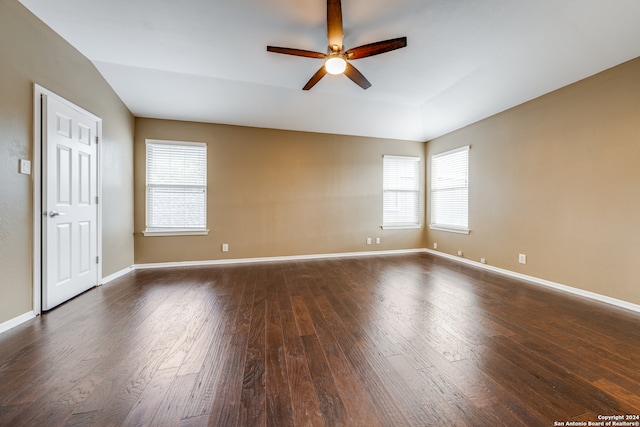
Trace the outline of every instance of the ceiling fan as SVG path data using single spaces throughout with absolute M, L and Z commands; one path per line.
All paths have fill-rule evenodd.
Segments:
M 325 63 L 311 78 L 303 88 L 303 90 L 309 90 L 323 77 L 328 73 L 333 74 L 344 74 L 363 89 L 368 89 L 372 84 L 352 65 L 347 61 L 364 58 L 402 48 L 407 46 L 407 38 L 403 37 L 377 42 L 345 50 L 343 44 L 343 32 L 341 0 L 327 0 L 327 16 L 328 52 L 324 53 L 292 48 L 267 46 L 267 51 L 271 52 L 318 59 L 325 59 Z

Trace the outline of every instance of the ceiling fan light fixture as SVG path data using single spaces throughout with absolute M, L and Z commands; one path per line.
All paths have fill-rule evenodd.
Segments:
M 341 0 L 327 0 L 327 37 L 329 45 L 326 53 L 291 48 L 272 46 L 267 46 L 267 51 L 296 56 L 320 59 L 325 59 L 324 63 L 305 85 L 302 89 L 306 91 L 311 89 L 327 74 L 339 75 L 343 74 L 363 89 L 371 88 L 371 83 L 349 61 L 381 54 L 407 46 L 407 37 L 402 37 L 371 43 L 346 50 L 343 44 L 344 35 L 342 19 L 342 11 Z
M 329 74 L 338 75 L 344 73 L 347 65 L 346 61 L 343 56 L 339 55 L 330 55 L 325 62 L 325 66 L 326 70 Z

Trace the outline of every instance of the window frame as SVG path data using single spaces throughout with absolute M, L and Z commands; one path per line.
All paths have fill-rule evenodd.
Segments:
M 469 153 L 471 148 L 470 144 L 440 153 L 431 156 L 430 163 L 430 184 L 429 188 L 430 206 L 429 228 L 435 230 L 464 234 L 469 234 L 471 231 L 469 227 L 469 168 L 470 162 Z M 465 209 L 466 213 L 466 225 L 462 226 L 458 226 L 453 224 L 434 223 L 435 214 L 434 201 L 434 194 L 440 194 L 441 192 L 460 189 L 465 189 L 466 205 Z M 436 169 L 434 166 L 434 161 L 446 157 L 460 153 L 461 152 L 466 152 L 466 167 L 464 180 L 464 185 L 438 189 L 434 188 L 437 178 L 433 176 Z
M 422 220 L 421 197 L 422 193 L 421 168 L 422 159 L 421 156 L 399 155 L 383 155 L 383 181 L 382 185 L 383 207 L 383 214 L 382 229 L 418 229 L 422 227 Z M 415 194 L 415 201 L 416 205 L 415 212 L 415 222 L 387 222 L 385 204 L 385 193 L 411 193 Z M 386 174 L 385 159 L 394 160 L 402 160 L 416 162 L 416 176 L 415 189 L 389 188 L 386 187 Z
M 207 168 L 208 156 L 206 143 L 198 142 L 167 140 L 145 139 L 145 229 L 142 234 L 145 236 L 182 236 L 207 235 L 209 231 L 207 224 L 207 205 L 208 201 L 207 184 Z M 204 193 L 204 203 L 203 207 L 204 227 L 191 227 L 187 226 L 175 227 L 150 226 L 150 202 L 149 198 L 150 194 L 150 186 L 157 188 L 165 187 L 174 189 L 181 186 L 193 189 L 201 189 Z M 204 176 L 199 177 L 203 179 L 204 185 L 192 185 L 186 186 L 183 184 L 149 184 L 149 146 L 182 147 L 193 146 L 204 148 L 204 165 L 205 163 Z

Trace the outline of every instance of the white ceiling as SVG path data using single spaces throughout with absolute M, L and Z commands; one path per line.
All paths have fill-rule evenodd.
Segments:
M 640 56 L 640 0 L 342 0 L 346 48 L 407 35 L 407 48 L 352 62 L 373 84 L 366 92 L 343 76 L 326 76 L 310 92 L 300 90 L 322 64 L 322 60 L 267 53 L 267 44 L 326 52 L 326 0 L 20 0 L 24 5 L 93 62 L 135 116 L 424 141 L 449 132 L 636 57 Z

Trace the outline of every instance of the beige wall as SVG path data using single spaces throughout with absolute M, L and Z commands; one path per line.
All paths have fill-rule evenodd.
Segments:
M 133 187 L 133 117 L 91 63 L 15 0 L 0 0 L 0 323 L 32 310 L 32 264 L 33 246 L 32 242 L 33 188 L 31 176 L 18 174 L 18 159 L 33 159 L 33 84 L 37 83 L 97 115 L 103 119 L 103 143 L 102 147 L 103 183 L 103 274 L 108 275 L 133 264 Z
M 451 255 L 462 249 L 465 257 L 477 261 L 482 257 L 492 265 L 635 303 L 640 303 L 640 126 L 640 58 L 634 60 L 427 143 L 427 154 L 431 155 L 470 143 L 470 236 L 428 230 L 427 247 L 432 248 L 435 241 L 439 249 Z M 518 263 L 518 253 L 525 253 L 529 259 L 525 266 Z
M 425 143 L 286 131 L 208 124 L 136 118 L 135 136 L 135 263 L 145 263 L 334 253 L 415 248 L 424 248 L 425 228 L 410 230 L 381 230 L 382 216 L 382 154 L 417 155 L 424 159 Z M 208 226 L 211 230 L 208 236 L 168 237 L 144 237 L 141 233 L 145 226 L 145 139 L 185 140 L 208 143 Z M 381 245 L 365 245 L 366 237 L 381 237 Z M 221 252 L 221 243 L 229 243 L 229 253 Z

